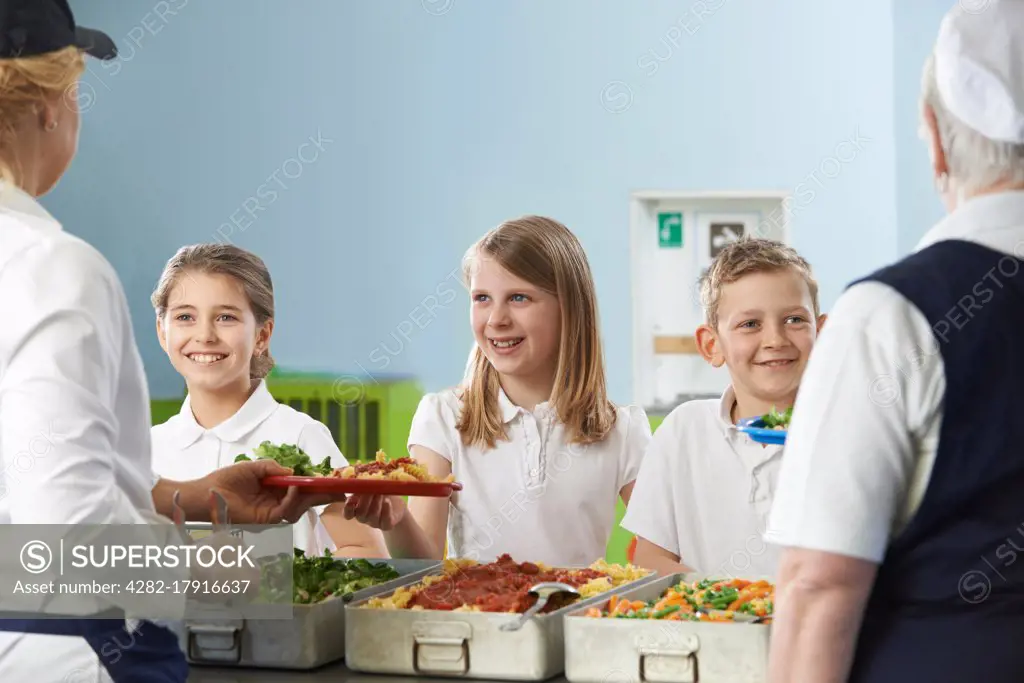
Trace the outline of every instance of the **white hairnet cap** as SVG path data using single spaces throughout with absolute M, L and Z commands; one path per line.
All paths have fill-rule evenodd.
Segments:
M 1024 144 L 1024 0 L 962 0 L 943 20 L 935 47 L 935 68 L 937 88 L 944 104 L 950 112 L 970 127 L 992 140 Z

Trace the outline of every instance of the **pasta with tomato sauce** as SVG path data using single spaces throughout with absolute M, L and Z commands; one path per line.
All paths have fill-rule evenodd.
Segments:
M 432 483 L 450 483 L 454 481 L 454 474 L 442 479 L 431 476 L 425 467 L 409 456 L 390 460 L 384 451 L 378 449 L 374 462 L 359 463 L 334 470 L 330 476 L 336 478 L 372 479 Z
M 364 608 L 514 613 L 522 613 L 533 604 L 536 598 L 528 594 L 530 587 L 538 583 L 551 581 L 565 583 L 576 588 L 581 596 L 555 596 L 540 612 L 547 613 L 562 608 L 576 600 L 589 598 L 649 575 L 649 571 L 630 565 L 613 565 L 601 560 L 586 568 L 552 568 L 545 565 L 527 562 L 518 563 L 505 553 L 493 563 L 481 564 L 474 561 L 458 559 L 444 561 L 442 574 L 426 577 L 417 585 L 397 589 L 393 594 L 370 599 Z

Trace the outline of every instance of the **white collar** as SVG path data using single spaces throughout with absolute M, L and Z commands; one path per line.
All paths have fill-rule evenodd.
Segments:
M 273 414 L 280 405 L 266 387 L 265 381 L 261 380 L 255 390 L 239 410 L 227 420 L 208 430 L 198 424 L 191 409 L 190 398 L 187 396 L 179 413 L 180 420 L 175 439 L 177 449 L 186 449 L 208 432 L 225 442 L 236 442 L 240 441 Z
M 732 421 L 732 410 L 736 402 L 736 396 L 733 388 L 730 383 L 726 388 L 721 397 L 719 404 L 719 418 L 727 436 L 734 433 L 737 433 L 736 426 Z
M 739 436 L 745 439 L 750 439 L 747 435 L 740 432 L 731 417 L 733 407 L 736 403 L 736 397 L 734 389 L 730 384 L 723 393 L 719 403 L 719 410 L 718 417 L 727 437 Z M 752 416 L 741 416 L 741 419 Z M 769 448 L 775 448 L 775 446 L 769 446 Z
M 504 390 L 499 386 L 498 400 L 499 408 L 501 412 L 502 420 L 506 424 L 511 422 L 521 413 L 529 414 L 531 412 L 523 408 L 514 404 L 508 397 Z M 548 400 L 537 404 L 532 414 L 539 415 L 548 415 L 554 410 Z
M 938 242 L 948 240 L 963 240 L 975 242 L 996 250 L 1018 255 L 1021 232 L 1024 228 L 1024 191 L 1007 191 L 973 197 L 960 204 L 957 208 L 928 231 L 914 249 L 918 251 Z
M 503 422 L 507 424 L 511 422 L 520 412 L 521 408 L 512 403 L 503 389 L 499 385 L 498 398 L 498 403 L 501 413 Z
M 722 419 L 722 424 L 726 426 L 735 429 L 736 425 L 732 424 L 732 408 L 736 403 L 736 393 L 731 384 L 722 392 L 722 398 L 719 399 L 718 406 L 718 417 Z
M 718 414 L 725 437 L 735 450 L 750 473 L 754 474 L 759 466 L 773 458 L 783 450 L 783 446 L 774 444 L 760 444 L 752 440 L 749 435 L 740 432 L 731 417 L 732 409 L 736 402 L 736 396 L 733 388 L 730 384 L 723 393 L 720 401 Z M 741 442 L 744 446 L 740 447 Z
M 0 183 L 0 210 L 19 213 L 38 218 L 53 224 L 60 230 L 60 224 L 35 198 L 16 185 L 5 183 Z

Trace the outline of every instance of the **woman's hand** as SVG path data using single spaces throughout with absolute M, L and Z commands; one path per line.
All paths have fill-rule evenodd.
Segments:
M 284 520 L 296 522 L 308 508 L 303 509 L 298 491 L 293 488 L 264 487 L 261 482 L 263 478 L 271 476 L 286 476 L 292 474 L 291 469 L 279 465 L 271 460 L 259 460 L 250 462 L 243 462 L 217 469 L 196 482 L 207 491 L 217 491 L 225 498 L 231 522 L 239 524 L 276 524 Z
M 403 519 L 408 511 L 405 501 L 399 496 L 371 495 L 350 495 L 344 505 L 344 517 L 349 520 L 354 519 L 368 526 L 385 531 L 389 531 L 396 527 Z
M 261 480 L 266 477 L 291 475 L 292 470 L 267 459 L 236 463 L 216 470 L 196 481 L 177 484 L 183 492 L 182 498 L 187 517 L 195 521 L 208 521 L 208 502 L 211 491 L 217 491 L 226 499 L 230 520 L 235 524 L 268 525 L 285 522 L 296 523 L 310 508 L 345 500 L 345 494 L 317 494 L 303 493 L 297 488 L 264 487 Z

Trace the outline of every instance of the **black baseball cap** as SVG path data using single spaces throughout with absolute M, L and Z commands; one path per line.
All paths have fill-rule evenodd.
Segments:
M 0 0 L 0 58 L 25 57 L 49 53 L 71 46 L 78 47 L 90 56 L 105 60 L 117 57 L 117 49 L 112 39 L 101 31 L 76 26 L 72 12 L 66 0 Z

